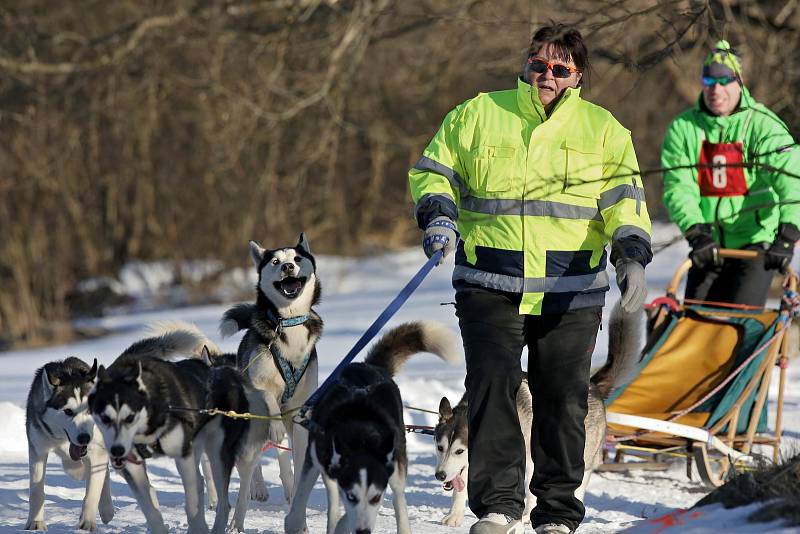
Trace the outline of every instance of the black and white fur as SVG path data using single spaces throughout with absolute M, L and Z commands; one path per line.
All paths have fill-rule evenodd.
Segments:
M 407 470 L 406 444 L 402 402 L 399 390 L 392 377 L 412 355 L 421 352 L 433 353 L 449 363 L 456 363 L 461 358 L 457 336 L 447 327 L 436 322 L 420 321 L 401 325 L 384 335 L 371 349 L 363 363 L 352 363 L 345 367 L 340 376 L 322 395 L 310 414 L 310 442 L 295 495 L 284 524 L 286 534 L 297 534 L 306 531 L 306 508 L 310 493 L 321 472 L 327 492 L 328 502 L 327 533 L 343 534 L 347 532 L 366 533 L 373 531 L 377 514 L 387 486 L 391 487 L 398 534 L 410 534 L 404 490 Z M 339 502 L 340 496 L 345 507 L 345 517 L 340 516 Z
M 272 424 L 277 423 L 283 428 L 280 422 L 264 420 L 258 417 L 271 415 L 264 399 L 263 392 L 254 387 L 246 373 L 242 373 L 237 364 L 237 354 L 221 353 L 216 347 L 208 346 L 203 351 L 204 362 L 211 367 L 211 390 L 215 392 L 215 402 L 212 406 L 241 413 L 248 413 L 258 416 L 248 420 L 240 420 L 235 423 L 238 440 L 234 447 L 236 451 L 236 461 L 240 476 L 240 487 L 235 506 L 234 515 L 227 532 L 245 532 L 244 522 L 251 494 L 247 485 L 257 476 L 264 485 L 258 463 L 263 445 L 270 437 Z M 290 463 L 289 457 L 284 455 L 282 461 L 279 454 L 279 461 Z M 232 424 L 227 420 L 223 420 L 223 424 Z M 292 480 L 283 480 L 291 485 Z M 291 465 L 288 469 L 291 475 Z
M 625 379 L 625 373 L 633 369 L 640 358 L 642 332 L 644 328 L 644 315 L 641 311 L 631 314 L 625 313 L 618 304 L 613 308 L 609 321 L 608 359 L 605 365 L 592 376 L 589 389 L 588 412 L 585 421 L 586 439 L 584 453 L 585 470 L 582 484 L 574 494 L 582 501 L 592 472 L 602 463 L 602 451 L 606 435 L 606 415 L 604 402 L 615 386 Z M 444 489 L 453 491 L 452 509 L 440 520 L 444 525 L 459 526 L 463 520 L 467 498 L 468 458 L 468 429 L 467 400 L 465 394 L 456 406 L 452 408 L 447 397 L 442 397 L 439 408 L 439 421 L 435 428 L 435 442 L 437 458 L 435 477 L 443 483 Z M 530 451 L 530 444 L 533 401 L 528 385 L 527 374 L 523 373 L 523 379 L 516 398 L 521 430 L 525 439 L 526 450 Z M 530 513 L 535 505 L 535 499 L 529 488 L 535 462 L 529 455 L 526 461 L 526 505 L 523 520 L 530 521 Z
M 318 386 L 318 364 L 315 346 L 322 333 L 323 321 L 312 308 L 320 300 L 321 288 L 316 272 L 316 262 L 305 235 L 301 234 L 297 244 L 293 247 L 266 250 L 255 242 L 250 241 L 250 254 L 258 273 L 257 296 L 255 304 L 239 304 L 225 313 L 219 329 L 223 337 L 230 336 L 241 330 L 247 330 L 237 350 L 238 366 L 245 371 L 250 385 L 260 392 L 269 414 L 281 414 L 303 405 Z M 269 440 L 280 444 L 288 433 L 292 452 L 278 450 L 280 474 L 286 500 L 290 502 L 307 446 L 308 435 L 305 429 L 293 423 L 290 415 L 269 425 Z M 268 494 L 258 462 L 258 454 L 254 451 L 242 455 L 237 464 L 241 479 L 240 491 L 258 500 L 267 501 Z M 280 403 L 286 384 L 269 348 L 273 343 L 296 370 L 310 352 L 309 363 L 293 394 L 285 403 Z M 276 324 L 277 319 L 288 319 L 305 315 L 309 317 L 304 323 L 279 329 Z M 241 511 L 238 502 L 234 519 L 237 525 L 243 524 L 245 509 Z M 263 444 L 258 444 L 258 452 Z M 292 474 L 292 462 L 295 468 Z
M 452 408 L 447 397 L 442 397 L 439 407 L 439 420 L 434 429 L 434 441 L 436 448 L 437 463 L 434 477 L 443 483 L 443 488 L 448 491 L 452 490 L 453 501 L 450 512 L 442 518 L 441 523 L 450 526 L 460 526 L 463 520 L 467 498 L 468 460 L 468 402 L 465 394 L 456 406 Z M 530 445 L 532 418 L 532 400 L 526 372 L 523 376 L 516 398 L 516 404 L 521 431 L 525 442 L 525 449 L 530 451 Z M 533 473 L 533 462 L 529 454 L 526 459 L 525 486 L 526 490 L 525 509 L 523 521 L 530 522 L 529 514 L 535 505 L 535 498 L 530 490 L 530 483 Z
M 108 465 L 108 455 L 88 409 L 87 396 L 94 383 L 98 368 L 96 359 L 91 367 L 79 358 L 71 357 L 63 361 L 50 362 L 36 371 L 27 399 L 26 416 L 26 434 L 28 442 L 30 484 L 29 513 L 25 530 L 47 530 L 44 515 L 45 483 L 44 478 L 49 453 L 54 452 L 60 457 L 65 472 L 75 480 L 86 480 L 86 490 L 77 529 L 92 531 L 97 531 L 96 516 L 99 508 L 101 519 L 106 524 L 115 516 L 111 498 Z
M 197 412 L 211 404 L 225 410 L 224 396 L 210 388 L 210 369 L 202 359 L 202 349 L 212 343 L 195 327 L 185 323 L 162 324 L 154 335 L 132 344 L 108 368 L 98 367 L 97 381 L 89 396 L 89 406 L 98 428 L 102 434 L 114 468 L 125 478 L 145 516 L 149 531 L 154 534 L 167 533 L 155 492 L 150 485 L 143 460 L 147 457 L 165 455 L 174 459 L 183 484 L 189 533 L 208 533 L 203 504 L 203 480 L 199 471 L 199 459 L 205 452 L 210 462 L 214 485 L 219 494 L 214 532 L 224 532 L 229 510 L 228 485 L 240 437 L 239 426 L 223 423 L 221 416 L 212 417 Z M 181 355 L 190 357 L 177 362 L 168 359 Z M 190 410 L 175 410 L 171 407 L 182 407 Z

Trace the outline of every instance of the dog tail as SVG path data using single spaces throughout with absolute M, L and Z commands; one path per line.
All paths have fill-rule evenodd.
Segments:
M 607 399 L 614 388 L 639 361 L 642 349 L 641 340 L 645 322 L 643 308 L 630 313 L 625 312 L 618 301 L 613 308 L 609 319 L 608 330 L 608 358 L 604 366 L 592 376 L 591 381 L 597 389 L 598 393 L 603 400 Z
M 461 359 L 458 336 L 447 326 L 441 323 L 430 321 L 416 321 L 402 324 L 388 332 L 377 342 L 372 346 L 364 362 L 369 364 L 385 368 L 393 375 L 397 373 L 411 356 L 417 353 L 426 352 L 434 354 L 450 364 L 457 364 Z
M 256 309 L 255 304 L 249 303 L 240 303 L 232 307 L 225 312 L 219 326 L 219 331 L 223 338 L 232 336 L 241 330 L 249 328 L 251 324 L 251 319 Z
M 208 347 L 209 351 L 215 354 L 220 352 L 218 347 L 203 334 L 197 326 L 183 321 L 167 321 L 152 324 L 147 332 L 148 337 L 133 344 L 124 351 L 123 355 L 139 357 L 154 357 L 162 359 L 169 359 L 180 356 L 188 356 L 201 359 L 204 347 Z

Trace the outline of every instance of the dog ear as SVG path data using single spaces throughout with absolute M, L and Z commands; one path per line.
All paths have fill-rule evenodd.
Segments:
M 451 406 L 447 397 L 442 397 L 439 407 L 439 422 L 445 421 L 453 417 L 453 411 Z
M 93 362 L 93 364 L 91 368 L 88 372 L 87 377 L 89 381 L 94 381 L 97 376 L 98 370 L 98 363 L 96 357 Z
M 301 249 L 309 255 L 311 255 L 310 245 L 306 237 L 305 233 L 301 233 L 297 244 L 295 248 L 297 249 Z
M 395 451 L 394 447 L 387 453 L 386 457 L 385 466 L 390 475 L 390 477 L 395 468 Z
M 336 451 L 335 437 L 333 437 L 331 441 L 331 451 L 332 449 L 331 457 L 327 474 L 331 479 L 337 479 L 341 468 L 341 455 Z
M 142 361 L 138 359 L 137 364 L 137 372 L 135 380 L 139 385 L 139 389 L 143 391 L 145 391 L 144 389 L 144 385 L 142 381 Z
M 210 367 L 213 367 L 213 362 L 209 351 L 207 346 L 205 345 L 204 344 L 201 354 L 202 359 L 205 364 Z
M 42 368 L 42 383 L 44 388 L 45 396 L 49 397 L 55 387 L 59 385 L 60 381 L 57 377 L 51 379 L 48 373 L 47 366 Z
M 254 263 L 257 269 L 264 257 L 265 249 L 258 244 L 258 243 L 254 241 L 249 241 L 249 249 L 250 255 Z
M 109 374 L 107 370 L 104 365 L 99 365 L 98 369 L 97 370 L 97 378 L 99 382 L 109 382 L 111 379 Z

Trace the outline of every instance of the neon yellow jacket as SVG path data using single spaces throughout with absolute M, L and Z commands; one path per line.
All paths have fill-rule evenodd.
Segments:
M 423 229 L 432 218 L 445 215 L 457 221 L 462 240 L 457 249 L 453 281 L 458 291 L 475 285 L 521 295 L 520 313 L 539 315 L 604 304 L 604 294 L 609 288 L 606 267 L 606 245 L 612 241 L 611 262 L 623 257 L 637 260 L 644 266 L 651 260 L 650 224 L 630 132 L 620 125 L 609 112 L 580 98 L 580 89 L 567 89 L 548 118 L 535 88 L 519 79 L 517 89 L 480 94 L 455 108 L 449 114 L 415 166 L 408 173 L 419 226 Z

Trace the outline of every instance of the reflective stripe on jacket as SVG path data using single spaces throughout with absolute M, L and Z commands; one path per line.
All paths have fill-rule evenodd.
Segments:
M 663 143 L 661 157 L 662 167 L 674 169 L 664 172 L 664 202 L 671 218 L 684 233 L 691 226 L 698 223 L 714 223 L 715 239 L 726 248 L 740 248 L 747 244 L 773 241 L 780 223 L 800 224 L 800 149 L 795 143 L 787 127 L 774 113 L 753 99 L 746 87 L 742 87 L 740 106 L 728 117 L 713 116 L 701 105 L 702 94 L 695 106 L 676 117 L 670 125 Z M 703 139 L 716 143 L 741 141 L 743 145 L 744 170 L 748 191 L 747 195 L 724 197 L 701 196 L 696 169 Z
M 651 260 L 650 224 L 630 133 L 607 111 L 580 98 L 580 89 L 567 89 L 548 118 L 535 88 L 519 79 L 517 89 L 480 94 L 451 111 L 409 175 L 413 200 L 417 203 L 417 220 L 422 229 L 434 216 L 445 215 L 457 220 L 462 240 L 457 252 L 453 280 L 457 288 L 464 283 L 522 295 L 519 310 L 522 314 L 552 313 L 603 304 L 605 291 L 609 289 L 605 246 L 612 241 L 611 262 L 620 257 L 632 258 L 645 265 Z

